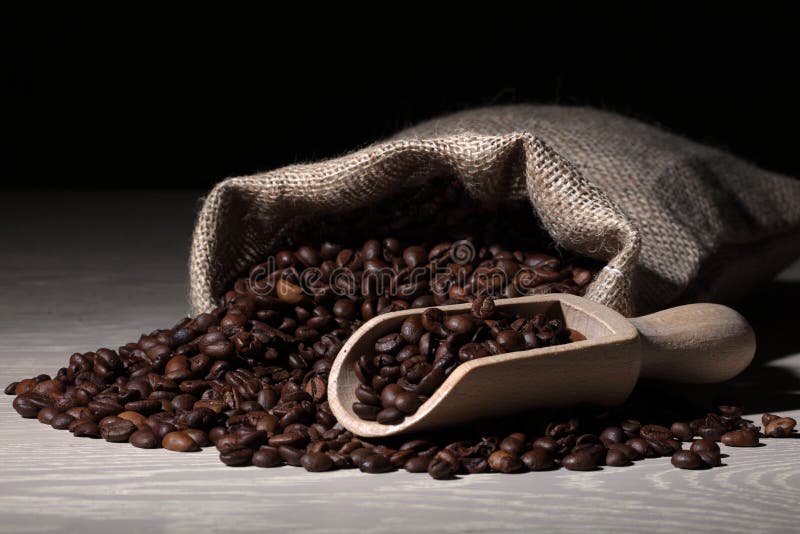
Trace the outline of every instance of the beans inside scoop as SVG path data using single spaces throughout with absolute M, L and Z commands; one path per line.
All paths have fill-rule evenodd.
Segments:
M 491 297 L 483 295 L 473 300 L 470 313 L 457 313 L 447 314 L 439 308 L 429 308 L 404 320 L 399 330 L 379 338 L 374 346 L 375 354 L 362 354 L 353 366 L 360 383 L 355 393 L 358 400 L 352 406 L 354 412 L 363 419 L 376 421 L 383 424 L 397 424 L 415 412 L 460 364 L 489 356 L 563 344 L 583 337 L 579 333 L 568 329 L 560 319 L 549 317 L 541 313 L 526 317 L 499 311 Z

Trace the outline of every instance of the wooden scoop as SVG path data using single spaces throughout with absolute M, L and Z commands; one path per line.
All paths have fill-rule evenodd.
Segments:
M 677 307 L 641 317 L 628 319 L 611 309 L 580 297 L 564 294 L 550 294 L 499 300 L 495 302 L 497 310 L 528 316 L 541 313 L 563 320 L 567 327 L 582 334 L 586 339 L 566 344 L 480 358 L 459 365 L 417 412 L 394 426 L 361 419 L 352 410 L 358 380 L 353 368 L 361 354 L 375 354 L 374 344 L 378 338 L 397 331 L 407 316 L 423 313 L 421 308 L 380 315 L 367 322 L 347 340 L 335 361 L 329 377 L 328 396 L 332 412 L 345 428 L 361 437 L 380 437 L 447 426 L 476 419 L 547 407 L 562 407 L 586 404 L 611 406 L 623 403 L 640 377 L 687 383 L 715 383 L 732 378 L 746 368 L 753 358 L 755 347 L 754 333 L 744 318 L 734 310 L 718 304 L 694 304 Z M 470 303 L 439 307 L 449 314 L 470 312 Z

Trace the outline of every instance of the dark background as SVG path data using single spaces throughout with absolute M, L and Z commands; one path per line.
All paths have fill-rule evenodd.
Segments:
M 109 14 L 7 15 L 0 18 L 3 120 L 0 168 L 3 187 L 207 187 L 222 178 L 340 154 L 370 143 L 420 119 L 477 105 L 535 102 L 590 105 L 622 112 L 731 150 L 769 169 L 800 176 L 800 158 L 795 157 L 800 121 L 798 59 L 800 55 L 800 16 L 791 4 L 771 4 L 735 13 L 725 4 L 703 8 L 669 3 L 657 12 L 641 12 L 634 5 L 591 11 L 583 4 L 565 3 L 562 8 L 525 13 L 512 4 L 494 6 L 490 12 L 462 6 L 458 17 L 417 7 L 382 6 L 374 18 L 334 12 L 320 12 L 308 5 L 295 14 Z

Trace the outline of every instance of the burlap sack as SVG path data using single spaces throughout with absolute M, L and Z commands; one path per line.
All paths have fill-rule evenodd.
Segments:
M 228 282 L 270 253 L 277 240 L 301 220 L 365 206 L 397 193 L 400 188 L 452 176 L 462 182 L 468 196 L 494 204 L 505 199 L 527 199 L 552 240 L 567 250 L 606 262 L 585 296 L 628 315 L 652 311 L 685 300 L 727 300 L 763 281 L 800 253 L 800 182 L 757 168 L 725 153 L 616 114 L 583 108 L 523 105 L 476 109 L 425 122 L 390 139 L 336 159 L 309 164 L 289 166 L 262 174 L 226 179 L 213 188 L 205 200 L 195 227 L 190 261 L 191 301 L 196 312 L 210 310 Z

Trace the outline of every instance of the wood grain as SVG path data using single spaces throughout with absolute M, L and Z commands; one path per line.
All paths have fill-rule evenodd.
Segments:
M 800 439 L 766 440 L 764 448 L 725 449 L 727 466 L 707 471 L 682 471 L 670 467 L 668 459 L 647 460 L 629 468 L 608 468 L 592 473 L 551 472 L 516 475 L 471 475 L 455 481 L 436 481 L 427 476 L 402 472 L 370 476 L 353 471 L 313 474 L 298 468 L 225 468 L 211 449 L 192 454 L 139 450 L 126 445 L 79 438 L 18 417 L 10 406 L 12 397 L 0 394 L 0 532 L 199 532 L 329 531 L 420 532 L 549 531 L 586 532 L 797 532 L 800 494 Z M 0 215 L 0 297 L 0 383 L 59 368 L 73 351 L 118 345 L 156 327 L 173 324 L 185 311 L 185 260 L 195 198 L 192 193 L 104 195 L 86 192 L 51 195 L 20 193 L 6 194 Z M 762 408 L 800 418 L 800 344 L 775 310 L 784 294 L 786 321 L 794 321 L 792 284 L 800 280 L 800 263 L 790 271 L 772 303 L 755 311 L 775 314 L 754 326 L 764 352 L 757 365 L 731 384 Z M 28 231 L 18 231 L 20 221 L 26 221 Z

